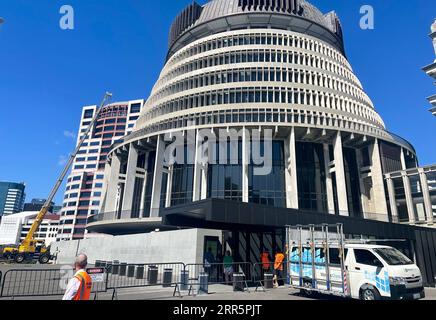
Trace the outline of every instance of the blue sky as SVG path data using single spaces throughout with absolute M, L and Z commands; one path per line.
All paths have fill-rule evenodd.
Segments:
M 185 0 L 157 1 L 138 0 L 0 0 L 0 14 L 7 22 L 0 28 L 0 105 L 2 112 L 0 119 L 0 180 L 26 181 L 28 199 L 47 196 L 61 168 L 62 159 L 73 149 L 75 141 L 68 132 L 77 132 L 82 106 L 99 103 L 106 90 L 113 92 L 115 100 L 146 98 L 163 65 L 167 47 L 167 36 L 170 24 L 177 13 L 191 1 Z M 435 60 L 429 36 L 430 25 L 436 17 L 436 3 L 432 0 L 399 1 L 395 0 L 311 0 L 324 12 L 335 10 L 342 20 L 348 57 L 355 71 L 385 122 L 389 130 L 407 139 L 416 147 L 421 164 L 436 164 L 436 120 L 428 112 L 429 106 L 425 98 L 436 92 L 431 80 L 420 69 Z M 75 30 L 65 32 L 59 28 L 59 10 L 62 5 L 72 5 L 75 10 Z M 360 7 L 366 4 L 373 5 L 375 12 L 375 30 L 367 31 L 359 29 Z M 60 202 L 64 193 L 61 189 L 56 200 Z

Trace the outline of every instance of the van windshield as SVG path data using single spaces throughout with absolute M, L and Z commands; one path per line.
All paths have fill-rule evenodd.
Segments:
M 396 249 L 392 248 L 385 248 L 381 249 L 375 249 L 374 251 L 382 257 L 388 265 L 395 266 L 409 265 L 413 265 L 414 263 L 402 253 Z

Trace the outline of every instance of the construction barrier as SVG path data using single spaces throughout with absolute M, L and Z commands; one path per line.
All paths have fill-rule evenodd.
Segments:
M 257 291 L 261 288 L 265 291 L 273 288 L 277 286 L 281 286 L 285 285 L 289 283 L 287 271 L 288 267 L 286 262 L 278 263 L 269 262 L 269 263 L 263 262 L 265 263 L 257 263 L 253 264 L 253 276 L 252 280 L 256 285 L 255 291 Z
M 195 292 L 195 288 L 197 288 L 197 292 L 202 293 L 200 292 L 206 293 L 203 287 L 203 283 L 204 275 L 207 275 L 208 283 L 210 285 L 215 285 L 219 284 L 233 286 L 235 285 L 234 280 L 235 275 L 238 275 L 238 278 L 245 289 L 249 291 L 248 283 L 252 281 L 252 263 L 236 263 L 228 264 L 220 263 L 206 264 L 202 264 L 187 264 L 185 270 L 185 275 L 188 279 L 189 294 Z
M 0 296 L 2 298 L 13 298 L 38 297 L 63 296 L 65 292 L 68 282 L 74 274 L 74 270 L 56 269 L 37 269 L 33 270 L 10 270 L 5 273 L 1 283 Z M 105 278 L 101 283 L 94 283 L 92 291 L 97 299 L 98 293 L 106 292 L 107 282 Z
M 108 273 L 107 284 L 107 290 L 113 290 L 112 300 L 117 298 L 117 292 L 119 289 L 140 288 L 160 286 L 167 288 L 174 288 L 173 297 L 177 294 L 181 297 L 180 287 L 183 283 L 185 267 L 184 263 L 176 262 L 178 263 L 162 263 L 132 264 L 123 263 L 115 264 L 110 264 L 106 267 L 112 271 Z
M 204 293 L 208 293 L 210 285 L 223 285 L 234 291 L 250 292 L 250 286 L 255 287 L 257 292 L 260 287 L 265 291 L 273 288 L 273 280 L 277 279 L 280 286 L 289 283 L 287 277 L 287 265 L 284 261 L 278 266 L 274 263 L 236 263 L 226 264 L 222 263 L 204 264 L 164 263 L 130 264 L 117 261 L 111 262 L 97 261 L 94 268 L 102 268 L 106 271 L 104 277 L 100 277 L 98 282 L 93 282 L 93 291 L 96 300 L 99 293 L 112 292 L 112 299 L 118 299 L 118 290 L 123 289 L 155 287 L 174 288 L 172 296 L 182 296 L 181 291 L 188 291 L 188 295 Z M 63 296 L 68 282 L 75 272 L 71 269 L 37 269 L 35 270 L 9 270 L 3 276 L 0 271 L 0 298 L 13 298 Z

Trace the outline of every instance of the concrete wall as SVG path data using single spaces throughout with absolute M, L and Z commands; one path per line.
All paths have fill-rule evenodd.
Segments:
M 132 263 L 168 263 L 173 262 L 196 263 L 202 263 L 203 259 L 204 245 L 204 236 L 212 236 L 221 238 L 223 232 L 217 231 L 194 229 L 184 230 L 162 232 L 115 237 L 111 236 L 107 236 L 90 239 L 58 242 L 52 245 L 52 253 L 55 254 L 58 250 L 57 264 L 72 264 L 77 253 L 84 253 L 88 255 L 89 262 L 92 264 L 95 260 L 110 261 L 117 260 L 121 262 Z

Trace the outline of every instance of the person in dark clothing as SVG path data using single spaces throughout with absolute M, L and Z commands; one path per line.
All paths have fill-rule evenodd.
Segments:
M 217 282 L 221 283 L 222 282 L 224 281 L 224 275 L 223 260 L 224 258 L 221 252 L 218 252 L 217 256 L 216 257 L 216 272 Z
M 205 253 L 204 258 L 204 266 L 205 274 L 206 272 L 209 276 L 209 279 L 212 280 L 213 270 L 214 264 L 216 263 L 216 259 L 215 258 L 212 251 L 212 248 L 208 248 L 208 251 Z

